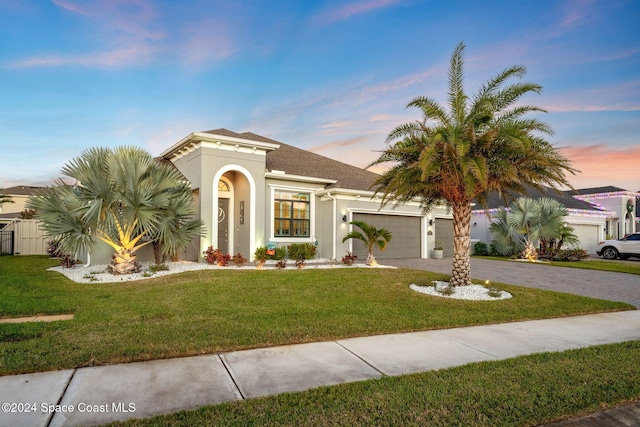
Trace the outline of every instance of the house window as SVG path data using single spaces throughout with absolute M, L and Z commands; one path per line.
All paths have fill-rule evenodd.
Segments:
M 311 198 L 309 193 L 305 193 L 281 191 L 275 191 L 274 196 L 274 237 L 310 237 L 310 202 Z
M 218 183 L 218 191 L 223 191 L 228 192 L 230 191 L 229 186 L 227 183 L 221 180 Z

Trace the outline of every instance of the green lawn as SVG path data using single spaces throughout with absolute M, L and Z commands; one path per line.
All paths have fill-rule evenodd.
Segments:
M 640 275 L 640 262 L 627 262 L 591 259 L 583 260 L 574 262 L 562 261 L 564 262 L 557 261 L 547 262 L 538 265 L 546 265 L 595 270 L 635 274 Z M 510 261 L 511 258 L 495 256 L 473 256 L 476 258 L 497 260 L 504 261 Z
M 1 257 L 0 262 L 0 317 L 14 317 L 39 314 L 75 313 L 73 321 L 46 323 L 0 324 L 0 375 L 60 369 L 99 364 L 135 361 L 193 355 L 286 344 L 328 340 L 357 336 L 454 327 L 581 314 L 633 308 L 625 304 L 508 285 L 493 284 L 512 293 L 514 298 L 502 301 L 473 302 L 431 297 L 407 289 L 410 282 L 424 285 L 447 276 L 406 269 L 380 269 L 228 270 L 198 271 L 140 281 L 108 284 L 78 284 L 57 273 L 44 270 L 56 262 L 43 257 Z
M 307 391 L 234 402 L 140 420 L 112 424 L 132 427 L 153 426 L 173 427 L 182 426 L 324 426 L 332 425 L 359 426 L 377 425 L 382 426 L 532 426 L 593 412 L 640 399 L 639 371 L 636 361 L 640 360 L 640 341 L 629 342 L 562 352 L 531 355 L 501 361 L 476 363 L 450 369 L 320 388 Z

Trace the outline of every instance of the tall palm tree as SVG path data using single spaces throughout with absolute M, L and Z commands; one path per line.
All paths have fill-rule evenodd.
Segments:
M 37 216 L 49 236 L 60 237 L 60 247 L 64 252 L 90 251 L 100 239 L 114 248 L 113 262 L 110 267 L 113 273 L 124 274 L 139 271 L 140 266 L 136 259 L 135 252 L 147 243 L 158 242 L 164 254 L 171 255 L 188 244 L 200 231 L 201 221 L 194 218 L 195 212 L 191 190 L 183 176 L 175 168 L 158 162 L 148 153 L 137 147 L 119 147 L 114 149 L 94 148 L 87 150 L 63 167 L 62 173 L 76 182 L 72 185 L 61 181 L 55 186 L 48 188 L 29 200 L 28 207 L 38 210 Z
M 488 192 L 496 191 L 502 196 L 508 191 L 522 192 L 527 184 L 539 189 L 544 185 L 569 185 L 564 175 L 567 172 L 576 173 L 569 163 L 542 135 L 552 135 L 552 130 L 546 123 L 526 115 L 545 111 L 539 108 L 518 103 L 529 92 L 540 93 L 542 88 L 537 84 L 519 81 L 507 85 L 507 80 L 524 77 L 525 68 L 521 66 L 509 67 L 490 79 L 469 99 L 463 87 L 463 62 L 464 44 L 460 43 L 452 54 L 448 76 L 448 98 L 446 108 L 430 97 L 417 97 L 407 105 L 422 110 L 422 120 L 403 124 L 392 130 L 387 139 L 387 147 L 372 165 L 391 162 L 392 166 L 377 179 L 373 186 L 377 193 L 383 193 L 383 205 L 392 200 L 403 202 L 420 200 L 426 212 L 438 203 L 444 202 L 453 209 L 454 253 L 451 282 L 454 286 L 471 284 L 469 251 L 470 241 L 471 203 L 476 200 L 484 205 Z
M 372 266 L 378 265 L 373 252 L 374 245 L 376 246 L 382 251 L 386 250 L 386 245 L 391 239 L 391 232 L 383 228 L 378 229 L 378 228 L 363 221 L 351 221 L 350 224 L 357 226 L 362 232 L 356 230 L 352 230 L 343 237 L 342 242 L 351 239 L 357 239 L 362 241 L 367 247 L 368 252 L 366 264 Z

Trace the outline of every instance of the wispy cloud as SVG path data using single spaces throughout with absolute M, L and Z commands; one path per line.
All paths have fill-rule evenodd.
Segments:
M 541 106 L 551 112 L 592 112 L 615 111 L 640 111 L 640 104 L 637 99 L 636 95 L 640 89 L 640 80 L 631 80 L 608 85 L 603 85 L 587 89 L 582 88 L 578 90 L 568 91 L 564 91 L 549 97 L 545 97 L 545 102 Z
M 95 30 L 90 33 L 87 42 L 92 46 L 82 52 L 50 52 L 40 53 L 12 61 L 8 65 L 14 68 L 22 68 L 79 66 L 91 68 L 106 68 L 147 65 L 159 61 L 175 60 L 189 66 L 210 64 L 233 55 L 240 50 L 234 39 L 234 32 L 243 25 L 229 26 L 237 10 L 233 9 L 220 12 L 215 19 L 197 17 L 179 25 L 166 24 L 173 18 L 168 16 L 160 16 L 155 3 L 150 0 L 97 0 L 86 2 L 71 0 L 52 0 L 54 4 L 62 10 L 69 13 L 75 24 L 92 26 Z
M 350 3 L 324 11 L 311 18 L 311 22 L 317 27 L 322 27 L 365 13 L 371 12 L 376 10 L 394 6 L 402 2 L 402 0 L 364 0 L 362 1 Z
M 139 44 L 141 45 L 125 47 L 107 51 L 77 54 L 66 54 L 58 53 L 37 55 L 32 57 L 12 62 L 11 66 L 16 68 L 52 67 L 67 66 L 76 66 L 102 68 L 110 68 L 137 65 L 141 65 L 150 63 L 157 49 L 147 44 Z
M 355 137 L 343 139 L 338 140 L 319 145 L 315 147 L 309 148 L 309 151 L 318 153 L 326 151 L 331 151 L 348 147 L 363 141 L 366 138 L 361 136 L 359 137 Z
M 227 26 L 223 22 L 215 20 L 203 20 L 194 25 L 191 24 L 183 30 L 183 39 L 180 56 L 188 65 L 195 65 L 210 62 L 208 61 L 229 57 L 233 55 L 238 49 L 230 35 L 230 31 Z M 206 27 L 206 31 L 201 30 Z

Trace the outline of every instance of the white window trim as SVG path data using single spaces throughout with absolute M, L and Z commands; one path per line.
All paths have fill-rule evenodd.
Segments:
M 282 185 L 270 184 L 270 199 L 269 197 L 270 208 L 269 241 L 277 243 L 298 243 L 315 242 L 316 238 L 315 227 L 315 190 L 307 187 L 284 186 Z M 306 193 L 310 195 L 310 233 L 309 237 L 275 237 L 275 229 L 274 225 L 275 221 L 275 213 L 274 204 L 276 191 Z

